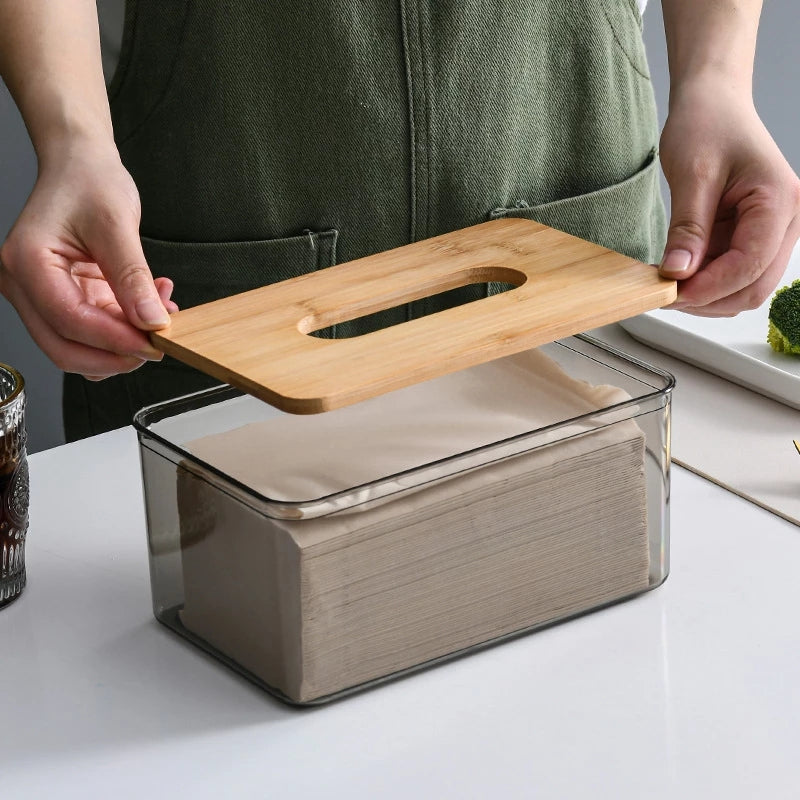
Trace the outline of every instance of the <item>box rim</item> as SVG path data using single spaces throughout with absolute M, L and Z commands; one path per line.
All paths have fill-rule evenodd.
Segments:
M 236 497 L 270 518 L 284 520 L 304 520 L 331 515 L 396 495 L 423 488 L 437 480 L 449 479 L 474 469 L 528 452 L 536 448 L 564 441 L 652 411 L 633 412 L 646 402 L 661 398 L 666 407 L 676 382 L 672 374 L 632 356 L 591 336 L 580 334 L 553 342 L 598 363 L 608 366 L 566 343 L 572 339 L 577 339 L 608 353 L 661 379 L 662 389 L 651 385 L 652 391 L 604 408 L 564 420 L 440 459 L 415 466 L 406 470 L 317 498 L 293 501 L 270 498 L 229 475 L 148 427 L 148 417 L 204 397 L 218 395 L 245 396 L 244 392 L 224 384 L 142 408 L 134 415 L 133 425 L 137 432 L 140 445 L 166 458 L 165 452 L 155 451 L 145 443 L 146 439 L 153 440 L 178 458 L 185 468 L 192 466 L 195 473 L 205 478 L 211 478 L 213 484 L 222 490 L 236 489 Z M 429 470 L 448 464 L 452 464 L 522 442 L 526 439 L 543 436 L 555 430 L 579 423 L 590 418 L 599 421 L 590 430 L 578 432 L 510 454 L 489 458 L 478 465 L 456 469 L 434 479 L 423 479 L 397 488 L 397 483 L 415 474 L 420 476 Z M 375 490 L 368 500 L 358 499 L 358 494 L 369 488 Z M 620 412 L 629 408 L 632 413 L 619 417 Z M 602 423 L 606 415 L 614 418 Z

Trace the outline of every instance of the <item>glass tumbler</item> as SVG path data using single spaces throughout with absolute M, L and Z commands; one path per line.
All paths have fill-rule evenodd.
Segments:
M 26 583 L 25 558 L 25 541 L 28 527 L 29 483 L 26 455 L 25 404 L 24 382 L 22 376 L 11 367 L 0 364 L 0 608 L 10 603 L 20 595 Z

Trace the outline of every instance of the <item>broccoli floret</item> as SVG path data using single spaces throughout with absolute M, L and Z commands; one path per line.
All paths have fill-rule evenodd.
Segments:
M 800 278 L 791 284 L 780 288 L 775 294 L 772 299 L 769 312 L 769 326 L 767 340 L 774 350 L 789 354 L 800 355 Z

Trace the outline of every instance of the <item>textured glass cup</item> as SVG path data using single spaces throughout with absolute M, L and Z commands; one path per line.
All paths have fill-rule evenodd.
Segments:
M 24 382 L 22 376 L 10 367 L 0 364 L 0 608 L 10 603 L 20 595 L 26 583 L 25 558 L 25 542 L 28 525 L 29 483 L 26 455 L 25 404 Z

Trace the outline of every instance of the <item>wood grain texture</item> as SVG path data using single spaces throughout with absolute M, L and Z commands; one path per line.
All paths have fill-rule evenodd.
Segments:
M 230 383 L 283 410 L 294 413 L 316 413 L 337 408 L 431 378 L 511 354 L 671 303 L 676 297 L 676 282 L 659 278 L 656 268 L 527 219 L 500 219 L 446 234 L 173 314 L 170 327 L 152 334 L 152 341 L 160 350 L 225 382 Z M 316 330 L 463 285 L 498 280 L 516 285 L 510 291 L 354 338 L 329 340 L 307 335 Z

